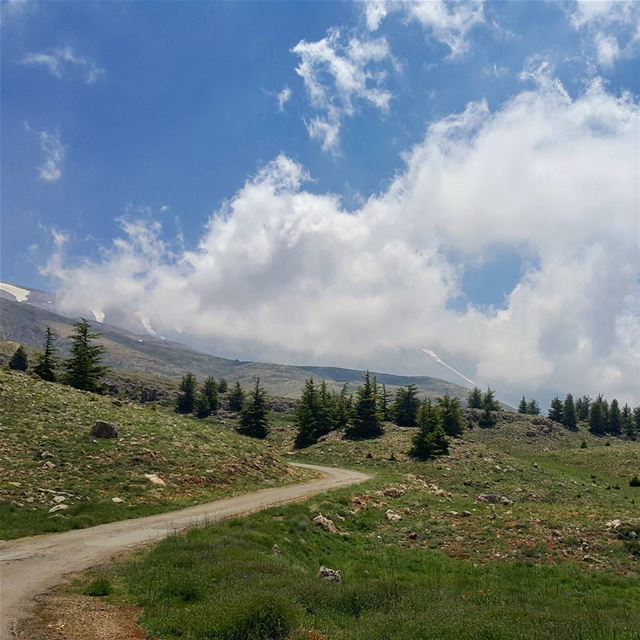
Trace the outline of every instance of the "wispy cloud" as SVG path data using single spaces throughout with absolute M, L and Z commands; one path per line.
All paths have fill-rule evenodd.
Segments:
M 284 108 L 287 103 L 291 98 L 293 93 L 289 86 L 284 86 L 282 90 L 278 93 L 277 97 L 278 111 L 283 113 Z
M 414 1 L 379 1 L 363 3 L 367 27 L 371 31 L 376 31 L 389 13 L 401 12 L 407 21 L 414 21 L 420 24 L 431 37 L 444 44 L 449 48 L 451 57 L 457 57 L 467 52 L 469 48 L 468 35 L 471 30 L 478 25 L 484 23 L 483 0 L 462 0 L 455 2 L 448 2 L 444 0 Z
M 57 132 L 40 131 L 39 136 L 40 144 L 43 157 L 43 162 L 38 168 L 39 178 L 47 182 L 57 182 L 62 176 L 61 166 L 65 156 L 65 149 L 60 134 Z
M 28 53 L 22 58 L 21 63 L 30 66 L 37 66 L 46 68 L 52 75 L 58 78 L 62 78 L 70 69 L 76 69 L 80 71 L 84 80 L 88 84 L 92 84 L 97 81 L 100 76 L 104 74 L 104 69 L 100 68 L 91 60 L 84 56 L 76 54 L 71 47 L 67 46 L 61 48 L 57 48 L 49 53 Z
M 343 120 L 354 115 L 356 109 L 362 105 L 368 105 L 383 112 L 388 112 L 392 94 L 384 85 L 387 73 L 386 66 L 395 64 L 387 42 L 385 38 L 369 39 L 350 38 L 344 39 L 339 29 L 330 29 L 326 37 L 314 42 L 301 41 L 291 50 L 300 60 L 295 72 L 302 78 L 312 108 L 321 113 L 308 120 L 307 126 L 310 136 L 321 141 L 324 150 L 334 152 L 338 150 L 340 133 Z

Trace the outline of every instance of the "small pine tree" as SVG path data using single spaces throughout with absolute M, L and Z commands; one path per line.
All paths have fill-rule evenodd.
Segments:
M 386 389 L 386 385 L 383 383 L 381 386 L 381 391 L 378 395 L 378 402 L 379 412 L 384 422 L 385 421 L 390 421 L 392 418 L 391 393 Z
M 577 430 L 577 413 L 572 394 L 568 393 L 564 401 L 562 413 L 563 421 L 564 426 L 568 429 L 573 431 Z
M 228 390 L 228 383 L 226 379 L 225 378 L 221 378 L 218 383 L 218 389 L 217 389 L 219 394 L 225 394 Z
M 607 430 L 607 423 L 605 409 L 605 404 L 602 395 L 599 395 L 591 404 L 589 418 L 589 430 L 595 435 L 601 436 L 606 434 Z
M 532 399 L 532 400 L 528 402 L 527 410 L 527 414 L 532 415 L 539 415 L 540 413 L 540 407 L 538 403 L 535 399 Z
M 438 408 L 443 428 L 446 435 L 453 437 L 458 437 L 462 435 L 465 426 L 459 399 L 446 395 L 438 400 Z
M 563 424 L 563 404 L 561 400 L 556 396 L 552 401 L 548 413 L 548 418 L 554 421 Z
M 483 406 L 483 399 L 481 390 L 477 387 L 474 387 L 469 393 L 467 399 L 467 407 L 474 409 L 481 409 Z
M 202 387 L 202 392 L 207 404 L 208 414 L 213 414 L 217 412 L 219 407 L 218 386 L 217 386 L 213 377 L 209 376 L 205 380 Z
M 618 401 L 617 399 L 613 399 L 610 406 L 609 411 L 609 422 L 608 429 L 610 434 L 616 436 L 620 436 L 622 431 L 622 416 Z
M 209 417 L 211 414 L 210 408 L 209 401 L 202 387 L 197 394 L 194 404 L 194 413 L 197 418 L 202 419 Z
M 13 355 L 9 362 L 9 367 L 11 370 L 20 371 L 26 372 L 28 368 L 28 358 L 27 353 L 24 347 L 21 344 L 16 350 Z
M 335 425 L 333 417 L 333 397 L 329 392 L 326 382 L 324 379 L 320 385 L 316 419 L 316 428 L 317 438 L 327 434 L 335 428 Z
M 101 364 L 105 348 L 99 344 L 93 342 L 100 336 L 92 330 L 87 319 L 81 318 L 73 326 L 73 333 L 71 337 L 71 356 L 64 362 L 65 376 L 65 382 L 74 388 L 95 392 L 99 390 L 102 377 L 107 373 L 108 368 Z
M 634 439 L 640 438 L 640 406 L 634 408 L 633 413 L 633 436 L 630 436 Z
M 295 425 L 297 429 L 297 434 L 294 443 L 295 448 L 303 448 L 309 446 L 317 441 L 317 429 L 316 425 L 317 409 L 319 402 L 317 390 L 312 377 L 304 382 L 305 383 L 301 397 L 297 404 L 295 414 Z
M 627 437 L 633 438 L 634 428 L 633 421 L 633 417 L 631 408 L 626 402 L 622 409 L 621 416 L 622 433 Z
M 268 416 L 268 409 L 265 391 L 261 388 L 258 377 L 254 388 L 249 397 L 242 411 L 237 429 L 241 434 L 256 438 L 263 439 L 267 436 L 269 431 Z
M 335 395 L 332 404 L 332 416 L 335 429 L 345 429 L 348 425 L 351 413 L 352 405 L 352 398 L 347 391 L 347 385 L 344 384 L 340 393 Z
M 176 400 L 176 412 L 183 414 L 188 414 L 193 412 L 195 407 L 197 382 L 195 377 L 192 373 L 188 373 L 183 376 L 180 384 L 178 396 Z
M 442 424 L 442 420 L 439 409 L 433 406 L 430 400 L 425 400 L 421 405 L 419 410 L 418 421 L 419 430 L 414 437 L 410 455 L 419 459 L 424 460 L 438 456 L 448 454 L 448 450 L 449 444 Z
M 406 427 L 416 427 L 417 413 L 420 403 L 417 394 L 417 387 L 411 383 L 409 386 L 399 388 L 396 394 L 396 398 L 393 405 L 393 417 L 396 425 Z
M 227 400 L 227 404 L 230 411 L 239 412 L 243 409 L 245 401 L 245 395 L 243 390 L 241 387 L 239 382 L 236 383 L 229 393 Z
M 34 368 L 34 373 L 44 380 L 54 382 L 56 378 L 55 367 L 56 369 L 55 355 L 56 349 L 54 343 L 54 336 L 50 327 L 47 326 L 43 353 L 38 356 L 38 360 L 36 365 Z
M 486 392 L 483 397 L 482 402 L 482 408 L 486 409 L 490 411 L 500 411 L 500 405 L 496 399 L 495 395 L 495 391 L 488 387 Z
M 345 432 L 345 437 L 352 439 L 361 439 L 372 438 L 380 436 L 383 432 L 381 419 L 377 409 L 373 382 L 368 370 L 364 377 L 364 383 L 357 389 L 355 404 L 352 419 Z
M 527 414 L 528 412 L 528 406 L 529 406 L 524 395 L 523 395 L 518 407 L 518 413 L 523 414 Z
M 496 426 L 496 419 L 494 414 L 487 406 L 483 410 L 478 423 L 480 428 L 486 429 L 488 428 L 492 428 Z

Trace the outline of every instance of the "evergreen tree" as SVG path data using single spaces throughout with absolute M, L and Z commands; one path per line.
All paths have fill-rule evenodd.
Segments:
M 564 426 L 569 429 L 575 431 L 577 428 L 577 413 L 572 394 L 568 393 L 564 401 L 562 414 Z
M 218 389 L 217 389 L 219 394 L 225 394 L 228 390 L 228 383 L 225 378 L 221 378 L 218 383 Z
M 390 400 L 391 394 L 386 388 L 384 382 L 381 386 L 381 391 L 378 396 L 378 401 L 379 411 L 381 416 L 384 421 L 390 421 L 392 418 L 392 408 Z
M 332 413 L 334 428 L 337 429 L 344 429 L 347 427 L 350 417 L 351 411 L 352 399 L 347 390 L 346 382 L 342 388 L 340 393 L 334 396 L 332 404 Z
M 297 404 L 295 414 L 295 425 L 297 429 L 297 433 L 294 444 L 295 448 L 303 448 L 315 443 L 318 439 L 317 432 L 317 411 L 319 402 L 318 393 L 314 383 L 313 378 L 309 378 L 305 383 L 301 397 Z
M 600 436 L 606 434 L 607 428 L 607 424 L 605 412 L 605 404 L 601 394 L 591 403 L 589 419 L 589 430 L 595 435 Z
M 576 409 L 577 417 L 578 421 L 587 421 L 589 418 L 589 414 L 591 402 L 591 398 L 587 395 L 586 395 L 576 401 Z
M 474 409 L 481 409 L 483 406 L 483 399 L 481 390 L 477 387 L 474 387 L 469 393 L 467 399 L 467 407 Z
M 194 413 L 197 418 L 202 419 L 206 418 L 211 415 L 210 406 L 208 398 L 206 394 L 203 386 L 198 392 L 194 404 Z
M 28 368 L 28 358 L 27 353 L 24 347 L 21 344 L 16 350 L 13 355 L 9 362 L 9 368 L 13 370 L 26 372 Z
M 608 430 L 612 435 L 617 436 L 621 435 L 622 429 L 622 417 L 620 408 L 617 399 L 613 399 L 610 406 L 609 411 Z
M 563 404 L 561 400 L 556 396 L 552 401 L 548 413 L 548 417 L 555 422 L 563 423 Z
M 494 414 L 487 406 L 483 409 L 478 425 L 483 429 L 495 427 L 496 423 L 496 419 Z
M 217 386 L 213 377 L 209 376 L 205 380 L 202 387 L 202 394 L 206 401 L 208 414 L 213 414 L 217 412 L 219 408 L 218 386 Z
M 622 409 L 622 431 L 624 435 L 632 439 L 633 439 L 634 435 L 634 431 L 633 416 L 631 408 L 626 402 Z
M 102 359 L 105 349 L 102 345 L 93 343 L 100 336 L 93 332 L 88 321 L 81 317 L 78 322 L 74 322 L 71 340 L 70 358 L 64 362 L 65 376 L 65 382 L 75 388 L 94 392 L 99 390 L 102 377 L 107 373 L 108 368 L 101 364 Z
M 333 417 L 333 396 L 329 393 L 326 382 L 323 380 L 320 386 L 317 410 L 316 423 L 316 432 L 317 438 L 327 434 L 335 428 Z
M 424 460 L 438 456 L 448 454 L 448 450 L 449 444 L 445 432 L 443 428 L 441 415 L 438 407 L 434 407 L 430 400 L 425 400 L 420 407 L 417 421 L 419 428 L 413 439 L 413 444 L 409 454 L 416 458 Z
M 399 426 L 408 427 L 412 427 L 416 426 L 417 412 L 420 404 L 417 395 L 417 387 L 412 384 L 402 387 L 397 390 L 396 397 L 393 407 L 393 415 L 395 424 Z
M 227 403 L 229 410 L 236 412 L 242 411 L 245 401 L 245 395 L 243 390 L 241 387 L 239 382 L 237 382 L 228 394 Z
M 453 437 L 457 437 L 461 436 L 464 430 L 464 421 L 459 399 L 446 395 L 438 400 L 438 408 L 443 428 L 446 435 Z
M 640 406 L 634 408 L 633 413 L 633 439 L 636 439 L 640 438 Z
M 44 352 L 39 354 L 37 363 L 34 369 L 34 373 L 44 380 L 52 382 L 56 380 L 55 366 L 56 368 L 55 355 L 56 349 L 54 345 L 54 337 L 50 327 L 47 325 L 44 348 Z
M 251 393 L 242 411 L 237 429 L 241 433 L 248 436 L 262 439 L 267 437 L 269 431 L 268 418 L 268 409 L 266 395 L 264 391 L 260 386 L 258 377 L 254 390 Z
M 527 414 L 528 412 L 528 406 L 529 406 L 524 395 L 523 395 L 518 407 L 518 413 L 523 414 Z
M 364 384 L 358 387 L 352 419 L 345 432 L 345 436 L 350 439 L 358 439 L 373 438 L 382 435 L 383 432 L 381 419 L 377 409 L 374 388 L 369 372 L 367 371 L 364 377 Z
M 530 415 L 539 415 L 540 413 L 540 407 L 536 400 L 532 399 L 528 404 L 527 409 L 527 413 Z
M 196 394 L 197 382 L 195 376 L 191 373 L 187 373 L 182 378 L 179 389 L 180 390 L 176 402 L 176 412 L 183 414 L 193 413 L 196 400 Z
M 483 397 L 482 402 L 482 408 L 491 411 L 500 411 L 500 406 L 498 402 L 495 397 L 495 392 L 489 386 L 486 392 Z

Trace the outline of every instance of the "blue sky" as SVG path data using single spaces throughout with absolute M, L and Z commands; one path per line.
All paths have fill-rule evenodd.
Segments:
M 42 288 L 71 288 L 71 271 L 88 259 L 97 271 L 107 272 L 116 259 L 113 241 L 123 237 L 122 220 L 146 220 L 147 229 L 159 224 L 154 237 L 164 244 L 158 265 L 185 265 L 185 256 L 211 242 L 212 220 L 236 215 L 234 207 L 248 187 L 281 154 L 311 178 L 294 181 L 293 191 L 318 198 L 339 197 L 341 213 L 356 216 L 373 199 L 389 197 L 394 180 L 409 180 L 408 158 L 425 147 L 429 129 L 465 112 L 470 104 L 484 104 L 488 114 L 502 114 L 517 96 L 557 84 L 576 105 L 596 82 L 603 97 L 615 102 L 628 92 L 631 112 L 636 111 L 640 79 L 638 72 L 638 9 L 631 3 L 616 3 L 594 12 L 592 3 L 516 2 L 431 3 L 426 13 L 417 3 L 263 2 L 30 3 L 13 0 L 2 4 L 2 280 Z M 486 318 L 508 308 L 513 290 L 541 271 L 549 250 L 524 238 L 506 237 L 496 228 L 477 247 L 470 241 L 451 242 L 443 231 L 409 250 L 443 258 L 440 280 L 453 283 L 443 296 L 442 309 L 462 314 L 475 310 Z M 186 337 L 245 355 L 333 361 L 334 352 L 284 347 L 272 334 L 254 339 L 175 323 Z M 483 380 L 495 374 L 465 348 L 457 354 L 446 339 L 440 348 Z M 149 258 L 138 255 L 131 281 L 149 278 L 142 289 L 149 292 L 158 276 L 149 274 Z M 348 68 L 350 86 L 340 88 L 324 54 Z M 313 130 L 314 118 L 336 134 L 330 139 Z M 343 364 L 367 364 L 365 354 L 354 351 Z M 69 306 L 89 306 L 92 302 L 70 292 Z M 99 303 L 104 307 L 130 304 L 114 295 Z M 424 216 L 445 215 L 428 212 L 433 203 L 427 193 Z M 470 141 L 477 132 L 463 128 L 459 135 Z M 520 200 L 505 182 L 504 197 Z M 400 368 L 387 355 L 376 360 Z M 313 84 L 323 90 L 320 98 L 313 96 Z M 478 128 L 488 132 L 491 124 L 482 120 Z M 222 270 L 221 255 L 210 259 Z M 413 352 L 412 343 L 395 347 Z M 412 225 L 400 215 L 394 223 Z M 539 328 L 538 349 L 546 329 Z M 318 268 L 330 271 L 318 256 Z

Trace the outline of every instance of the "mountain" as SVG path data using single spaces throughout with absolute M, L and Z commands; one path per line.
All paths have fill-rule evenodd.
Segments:
M 147 376 L 176 380 L 190 370 L 199 378 L 211 375 L 217 378 L 225 377 L 231 383 L 238 381 L 245 387 L 250 387 L 258 376 L 269 394 L 289 398 L 298 398 L 305 379 L 311 376 L 317 379 L 325 379 L 331 388 L 338 390 L 345 384 L 353 391 L 365 373 L 360 370 L 332 367 L 300 366 L 233 360 L 200 352 L 187 346 L 148 334 L 137 334 L 110 324 L 93 322 L 94 327 L 106 349 L 106 363 L 117 372 L 133 372 Z M 51 310 L 54 305 L 52 294 L 4 284 L 0 288 L 0 343 L 4 359 L 15 347 L 16 342 L 38 351 L 43 343 L 46 326 L 50 326 L 56 336 L 61 353 L 65 353 L 67 339 L 71 332 L 74 319 L 60 315 Z M 465 398 L 468 389 L 450 382 L 426 376 L 401 376 L 383 373 L 375 373 L 377 380 L 392 389 L 409 384 L 415 384 L 421 392 L 431 397 L 447 394 Z

